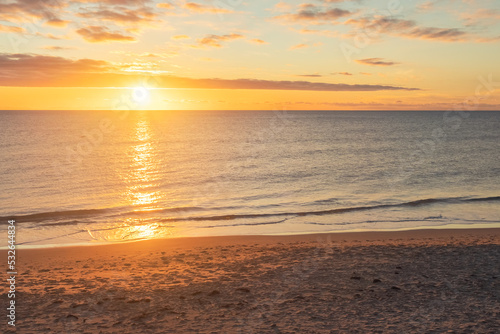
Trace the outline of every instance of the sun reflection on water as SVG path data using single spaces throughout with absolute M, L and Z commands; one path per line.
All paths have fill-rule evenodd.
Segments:
M 137 143 L 130 152 L 131 157 L 131 161 L 129 169 L 129 174 L 127 178 L 127 200 L 135 207 L 134 211 L 151 211 L 157 208 L 157 202 L 160 197 L 160 192 L 156 189 L 158 185 L 158 169 L 155 148 L 151 140 L 152 140 L 150 125 L 147 119 L 143 116 L 138 121 L 136 127 L 135 139 Z
M 91 230 L 89 228 L 88 232 L 94 241 L 104 241 L 119 242 L 139 240 L 149 239 L 166 238 L 172 234 L 172 226 L 168 226 L 158 223 L 152 223 L 142 224 L 137 220 L 127 219 L 126 223 L 116 226 L 116 225 L 111 228 L 106 228 Z
M 127 153 L 127 158 L 128 164 L 125 172 L 121 176 L 126 185 L 126 188 L 123 194 L 127 205 L 131 206 L 134 216 L 124 219 L 119 222 L 115 221 L 110 225 L 103 226 L 99 229 L 88 230 L 91 237 L 97 241 L 126 241 L 159 238 L 167 237 L 172 234 L 173 227 L 153 220 L 148 212 L 160 209 L 159 201 L 164 195 L 160 189 L 160 182 L 158 162 L 158 155 L 154 139 L 147 113 L 138 113 L 134 132 L 131 138 L 134 144 L 130 147 Z
M 167 238 L 178 234 L 176 227 L 169 221 L 163 221 L 159 219 L 154 211 L 165 209 L 165 200 L 168 195 L 161 187 L 160 166 L 161 161 L 155 134 L 151 126 L 148 112 L 137 111 L 134 115 L 135 119 L 129 140 L 133 143 L 126 149 L 122 167 L 124 169 L 118 174 L 125 185 L 122 194 L 122 200 L 120 204 L 126 207 L 129 212 L 124 216 L 118 215 L 110 221 L 89 225 L 86 229 L 92 240 L 98 242 L 122 242 L 149 239 Z

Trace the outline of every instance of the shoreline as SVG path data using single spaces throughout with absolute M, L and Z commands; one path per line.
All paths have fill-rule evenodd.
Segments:
M 337 235 L 363 233 L 394 233 L 418 231 L 434 231 L 477 230 L 491 230 L 500 229 L 500 224 L 452 224 L 448 225 L 415 227 L 396 229 L 390 229 L 372 230 L 368 229 L 348 230 L 341 230 L 320 232 L 316 231 L 310 232 L 301 232 L 294 234 L 281 233 L 269 234 L 219 235 L 214 236 L 210 235 L 206 236 L 199 235 L 193 236 L 188 235 L 184 236 L 178 236 L 167 238 L 156 238 L 108 242 L 94 242 L 90 241 L 85 243 L 36 245 L 30 245 L 16 244 L 16 249 L 21 250 L 36 250 L 58 248 L 87 247 L 93 247 L 117 245 L 145 242 L 159 240 L 170 240 L 192 238 L 228 238 L 251 237 L 292 237 L 314 235 Z M 7 251 L 7 246 L 1 246 L 0 251 Z
M 250 243 L 259 244 L 291 243 L 301 241 L 313 242 L 320 240 L 336 243 L 346 243 L 350 244 L 354 242 L 382 242 L 395 239 L 408 242 L 415 240 L 435 238 L 455 238 L 470 235 L 481 237 L 488 237 L 493 236 L 500 239 L 500 228 L 464 228 L 462 229 L 421 229 L 386 231 L 353 231 L 299 234 L 287 235 L 240 235 L 218 236 L 191 236 L 171 238 L 152 239 L 99 244 L 58 246 L 54 247 L 26 248 L 15 248 L 20 252 L 20 256 L 33 256 L 37 254 L 68 252 L 81 252 L 85 250 L 87 254 L 93 249 L 97 251 L 114 248 L 118 250 L 159 248 L 166 247 L 175 247 L 179 249 L 189 249 L 197 247 L 202 247 L 226 245 L 242 245 Z M 7 249 L 1 249 L 0 251 L 6 253 Z

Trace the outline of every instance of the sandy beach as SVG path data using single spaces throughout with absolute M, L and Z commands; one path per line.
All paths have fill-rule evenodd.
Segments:
M 17 333 L 369 333 L 498 333 L 500 329 L 500 229 L 466 229 L 462 230 L 424 230 L 393 232 L 368 232 L 287 236 L 208 237 L 153 240 L 114 245 L 18 250 L 18 268 L 16 306 L 17 317 L 16 326 Z M 2 305 L 7 305 L 6 284 L 2 284 Z M 2 333 L 11 330 L 4 319 Z

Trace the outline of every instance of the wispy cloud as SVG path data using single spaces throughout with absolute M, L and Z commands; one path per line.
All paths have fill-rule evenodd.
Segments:
M 176 36 L 172 36 L 171 39 L 173 40 L 177 40 L 190 39 L 190 37 L 186 35 L 174 35 Z
M 401 35 L 412 38 L 436 40 L 452 42 L 463 41 L 467 40 L 468 33 L 459 29 L 453 28 L 450 29 L 448 28 L 421 27 L 423 28 L 416 28 Z
M 24 28 L 15 26 L 11 26 L 0 24 L 0 32 L 20 33 L 23 33 L 27 31 Z
M 260 45 L 265 44 L 269 44 L 269 43 L 261 39 L 253 38 L 254 39 L 250 39 L 247 41 L 254 44 L 258 44 Z
M 227 80 L 221 79 L 187 79 L 183 78 L 177 82 L 179 83 L 184 81 L 185 87 L 206 88 L 233 89 L 258 89 L 281 90 L 295 90 L 318 91 L 368 91 L 391 90 L 403 90 L 410 91 L 417 90 L 419 89 L 394 86 L 374 85 L 355 85 L 326 83 L 303 81 L 276 81 L 266 80 L 244 79 Z
M 234 11 L 232 10 L 220 7 L 205 5 L 197 3 L 191 2 L 185 3 L 182 7 L 193 13 L 201 13 L 222 14 L 227 14 L 234 13 Z
M 223 35 L 209 35 L 203 38 L 197 40 L 199 45 L 205 47 L 210 47 L 221 48 L 222 46 L 222 42 L 232 41 L 238 39 L 244 38 L 244 36 L 240 34 L 232 33 L 231 34 Z
M 301 34 L 311 34 L 329 37 L 338 37 L 339 35 L 338 31 L 326 30 L 311 29 L 305 28 L 297 30 L 292 28 L 292 30 L 296 31 Z
M 101 3 L 113 5 L 130 6 L 142 6 L 152 2 L 154 0 L 73 0 L 74 2 L 85 3 L 97 3 L 101 4 Z
M 55 46 L 44 46 L 41 48 L 45 50 L 56 51 L 71 50 L 75 48 L 71 47 Z
M 473 12 L 469 12 L 461 14 L 461 18 L 466 26 L 483 25 L 489 25 L 497 23 L 500 19 L 500 11 L 495 9 L 487 9 L 483 8 L 477 10 Z
M 46 21 L 45 24 L 54 27 L 60 28 L 64 28 L 72 21 L 67 20 L 63 20 L 58 18 L 53 18 Z
M 50 33 L 42 33 L 38 32 L 34 35 L 38 37 L 45 38 L 53 40 L 62 40 L 69 39 L 69 37 L 65 35 L 61 35 L 57 36 Z
M 358 0 L 318 0 L 324 3 L 340 3 L 345 2 L 356 1 L 360 1 Z
M 276 12 L 286 12 L 291 10 L 292 8 L 292 6 L 290 4 L 283 1 L 280 1 L 280 2 L 274 5 L 272 9 L 270 9 L 271 11 Z
M 60 20 L 58 15 L 68 4 L 65 2 L 57 0 L 14 0 L 0 3 L 0 20 L 12 22 L 29 22 L 33 20 L 37 20 L 44 19 L 49 21 L 53 20 L 54 21 Z
M 352 15 L 353 12 L 339 8 L 325 9 L 316 6 L 312 4 L 303 4 L 299 6 L 300 9 L 295 13 L 290 13 L 279 15 L 273 18 L 277 20 L 282 20 L 294 23 L 301 22 L 311 24 L 330 22 L 337 20 L 337 19 Z
M 109 29 L 103 26 L 89 26 L 87 27 L 79 29 L 75 31 L 80 35 L 87 41 L 93 43 L 106 42 L 110 41 L 123 42 L 132 42 L 137 41 L 135 37 L 123 34 L 119 32 L 109 31 Z
M 297 44 L 289 48 L 289 50 L 295 50 L 299 49 L 308 48 L 309 46 L 310 45 L 303 43 L 299 43 L 301 44 Z
M 365 65 L 376 66 L 391 66 L 401 64 L 396 62 L 391 61 L 387 61 L 381 58 L 367 58 L 365 59 L 361 59 L 355 60 L 357 63 Z
M 114 9 L 103 9 L 92 11 L 93 10 L 78 13 L 77 15 L 83 18 L 104 20 L 113 22 L 122 25 L 145 23 L 152 23 L 157 15 L 158 14 L 147 8 L 136 8 L 132 9 L 126 8 L 119 8 L 118 10 Z
M 475 41 L 479 43 L 493 43 L 500 42 L 500 34 L 499 36 L 489 37 L 478 37 Z
M 415 21 L 383 16 L 379 16 L 375 17 L 366 17 L 346 20 L 345 24 L 354 26 L 358 28 L 382 34 L 386 34 L 409 38 L 433 40 L 451 42 L 465 41 L 470 37 L 467 32 L 457 28 L 419 27 Z
M 304 77 L 315 77 L 313 78 L 319 77 L 323 77 L 323 75 L 319 74 L 299 74 L 295 76 Z
M 424 12 L 428 12 L 434 9 L 435 5 L 435 2 L 431 1 L 425 1 L 425 2 L 418 4 L 416 7 L 419 11 Z
M 169 9 L 173 9 L 176 7 L 173 4 L 169 3 L 160 3 L 156 4 L 157 9 L 158 8 Z

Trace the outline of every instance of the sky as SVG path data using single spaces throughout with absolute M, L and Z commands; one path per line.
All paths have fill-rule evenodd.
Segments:
M 124 109 L 185 110 L 245 110 L 268 109 L 312 110 L 500 110 L 500 0 L 327 0 L 274 1 L 268 0 L 160 1 L 150 0 L 0 0 L 0 110 L 101 110 Z

